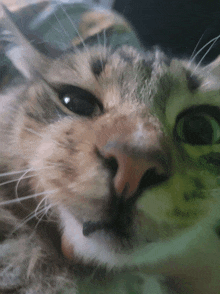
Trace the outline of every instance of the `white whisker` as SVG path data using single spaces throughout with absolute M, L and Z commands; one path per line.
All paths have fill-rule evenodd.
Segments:
M 56 205 L 54 204 L 49 204 L 45 206 L 41 209 L 37 211 L 36 212 L 37 208 L 22 220 L 18 226 L 16 226 L 16 227 L 11 233 L 13 234 L 15 232 L 31 220 L 31 219 L 36 218 L 40 221 L 37 222 L 37 225 L 34 227 L 36 228 L 39 223 L 42 219 L 44 215 L 47 215 L 49 210 L 54 206 Z M 41 218 L 37 217 L 42 213 L 43 213 Z M 45 196 L 43 200 L 45 200 L 46 197 Z M 39 206 L 38 207 L 39 209 Z
M 44 136 L 42 135 L 30 128 L 25 127 L 24 129 L 27 131 L 32 133 L 36 135 L 41 138 L 44 138 Z
M 32 170 L 33 172 L 33 168 L 30 169 L 23 174 L 18 180 L 15 187 L 15 195 L 17 199 L 18 197 L 18 187 L 21 181 L 27 173 L 31 172 Z
M 87 47 L 77 28 L 75 24 L 66 11 L 63 6 L 62 3 L 59 2 L 55 0 L 56 2 L 60 7 L 66 16 L 69 21 L 73 27 L 73 28 L 77 34 L 85 49 L 87 50 Z
M 49 191 L 33 194 L 34 195 L 31 195 L 25 196 L 14 199 L 8 200 L 9 201 L 0 202 L 0 206 L 4 205 L 8 205 L 16 203 L 20 203 L 22 201 L 29 199 L 33 199 L 33 198 L 47 194 L 51 194 L 59 190 L 57 189 Z
M 62 31 L 59 29 L 55 27 L 52 28 L 52 29 L 60 34 L 62 34 Z M 61 29 L 65 28 L 63 27 L 62 25 Z M 57 18 L 56 14 L 55 17 Z M 59 21 L 58 20 L 58 22 L 59 22 Z
M 47 207 L 45 207 L 46 213 L 44 214 L 48 216 L 48 213 L 51 208 L 55 206 L 55 204 L 47 204 Z M 52 215 L 52 212 L 51 213 Z
M 217 41 L 219 39 L 216 39 L 212 44 L 205 54 L 203 56 L 195 68 L 192 74 L 191 73 L 191 77 L 194 73 L 194 71 L 195 73 L 197 69 L 200 65 L 204 59 L 205 57 L 210 51 L 214 45 Z
M 57 167 L 62 167 L 62 164 L 53 162 L 50 163 L 50 164 L 45 167 L 39 168 L 37 168 L 33 169 L 33 168 L 26 170 L 21 171 L 17 173 L 17 171 L 15 174 L 20 174 L 22 172 L 24 172 L 22 176 L 19 178 L 14 179 L 3 182 L 0 182 L 0 187 L 8 184 L 17 182 L 16 186 L 15 187 L 15 194 L 16 198 L 20 198 L 18 196 L 18 187 L 21 180 L 32 178 L 38 176 L 38 174 L 33 174 L 29 176 L 24 176 L 29 172 L 35 172 L 39 170 L 52 169 L 50 168 Z M 8 174 L 8 173 L 5 173 L 1 175 L 0 176 L 7 176 Z M 13 172 L 12 174 L 13 176 L 14 174 Z M 11 173 L 9 173 L 9 174 L 11 175 Z
M 25 169 L 27 170 L 23 170 L 15 172 L 8 172 L 0 174 L 0 177 L 4 177 L 16 175 L 23 173 L 25 174 L 26 173 L 31 170 L 29 169 Z M 17 178 L 17 179 L 10 180 L 2 183 L 0 183 L 0 186 L 10 183 L 15 182 L 21 178 Z M 53 166 L 49 165 L 48 166 L 40 168 L 36 168 L 32 170 L 35 171 L 51 168 Z M 33 177 L 31 176 L 36 176 L 34 173 L 33 175 L 25 177 L 25 179 L 28 178 Z M 24 179 L 24 177 L 22 178 Z
M 62 47 L 66 45 L 66 43 L 59 41 L 56 40 L 54 43 L 58 45 L 59 48 L 61 46 Z
M 41 138 L 44 139 L 45 137 L 37 132 L 30 128 L 25 127 L 24 129 L 31 133 L 32 133 Z M 61 144 L 51 138 L 50 139 L 50 140 L 59 146 L 61 146 Z
M 12 234 L 14 233 L 21 228 L 26 224 L 32 219 L 36 216 L 35 212 L 36 211 L 32 212 L 19 223 L 11 233 Z M 41 214 L 44 210 L 46 208 L 42 208 L 42 209 L 38 211 L 38 214 Z
M 190 59 L 189 65 L 193 62 L 200 52 L 204 49 L 210 44 L 213 42 L 215 43 L 220 37 L 220 35 L 216 37 L 211 40 L 207 43 L 196 53 L 192 59 L 191 61 Z
M 196 52 L 197 48 L 201 41 L 204 35 L 204 33 L 203 33 L 196 45 L 190 57 L 189 61 L 191 64 L 191 61 L 193 57 L 195 52 Z
M 35 230 L 42 219 L 48 212 L 48 211 L 52 206 L 51 204 L 49 208 L 45 207 L 40 211 L 42 214 L 42 215 L 39 219 L 38 217 L 38 221 L 34 228 Z M 38 214 L 39 216 L 39 213 Z
M 0 183 L 0 186 L 6 185 L 10 183 L 16 182 L 16 181 L 20 179 L 12 179 L 14 180 L 5 181 L 7 182 Z M 32 177 L 35 175 L 31 175 L 31 176 L 24 177 L 21 179 L 27 179 Z
M 66 30 L 63 25 L 60 21 L 55 12 L 54 11 L 54 15 L 59 25 L 64 33 L 68 38 L 71 42 L 71 38 L 69 34 Z
M 46 202 L 44 205 L 44 201 L 45 203 L 47 199 L 47 196 L 45 196 L 45 197 L 41 199 L 41 200 L 38 204 L 34 212 L 36 216 L 38 210 L 41 206 L 42 204 L 45 209 Z
M 12 172 L 1 173 L 0 176 L 0 177 L 4 177 L 14 175 L 23 173 L 27 171 L 29 171 L 29 169 L 25 169 L 27 170 L 24 170 Z

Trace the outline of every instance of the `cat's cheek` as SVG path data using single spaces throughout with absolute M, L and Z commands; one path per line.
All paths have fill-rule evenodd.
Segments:
M 49 140 L 44 139 L 41 143 L 36 152 L 36 156 L 34 162 L 33 160 L 33 165 L 37 166 L 39 168 L 43 168 L 44 164 L 43 164 L 46 159 L 53 155 L 54 149 L 55 148 L 54 143 Z
M 64 256 L 68 259 L 77 260 L 86 264 L 93 263 L 103 263 L 109 266 L 113 266 L 119 262 L 114 252 L 114 245 L 108 242 L 111 240 L 105 235 L 100 232 L 96 233 L 95 232 L 92 236 L 86 237 L 83 234 L 83 225 L 78 221 L 75 218 L 68 210 L 61 205 L 59 205 L 60 222 L 63 234 L 62 232 L 61 248 Z

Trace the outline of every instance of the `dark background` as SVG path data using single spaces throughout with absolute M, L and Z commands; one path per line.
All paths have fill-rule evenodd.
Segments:
M 136 29 L 143 44 L 147 48 L 157 45 L 168 54 L 180 57 L 190 57 L 198 42 L 199 42 L 196 52 L 212 39 L 220 35 L 220 0 L 116 0 L 113 8 L 124 15 L 133 25 Z M 205 58 L 203 64 L 211 61 L 220 54 L 220 39 L 217 41 Z M 198 61 L 202 58 L 209 48 L 211 44 L 198 55 L 197 60 Z

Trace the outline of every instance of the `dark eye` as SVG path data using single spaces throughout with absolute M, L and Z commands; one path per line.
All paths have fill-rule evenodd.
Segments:
M 208 112 L 203 112 L 189 111 L 180 116 L 177 120 L 175 131 L 175 136 L 177 140 L 192 145 L 211 145 L 220 143 L 220 124 L 218 120 Z
M 72 86 L 66 86 L 59 90 L 59 98 L 63 105 L 71 111 L 79 115 L 86 116 L 92 116 L 98 113 L 98 111 L 102 110 L 102 106 L 101 104 L 94 95 L 87 91 L 78 87 Z

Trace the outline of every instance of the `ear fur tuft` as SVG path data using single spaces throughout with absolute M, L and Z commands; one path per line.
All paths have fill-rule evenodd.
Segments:
M 36 71 L 42 75 L 43 75 L 48 66 L 51 61 L 51 59 L 45 56 L 35 49 L 26 38 L 22 33 L 13 20 L 11 12 L 2 4 L 0 4 L 1 16 L 1 23 L 2 27 L 11 33 L 10 42 L 16 46 L 11 47 L 6 53 L 8 57 L 14 65 L 26 78 L 30 79 Z

